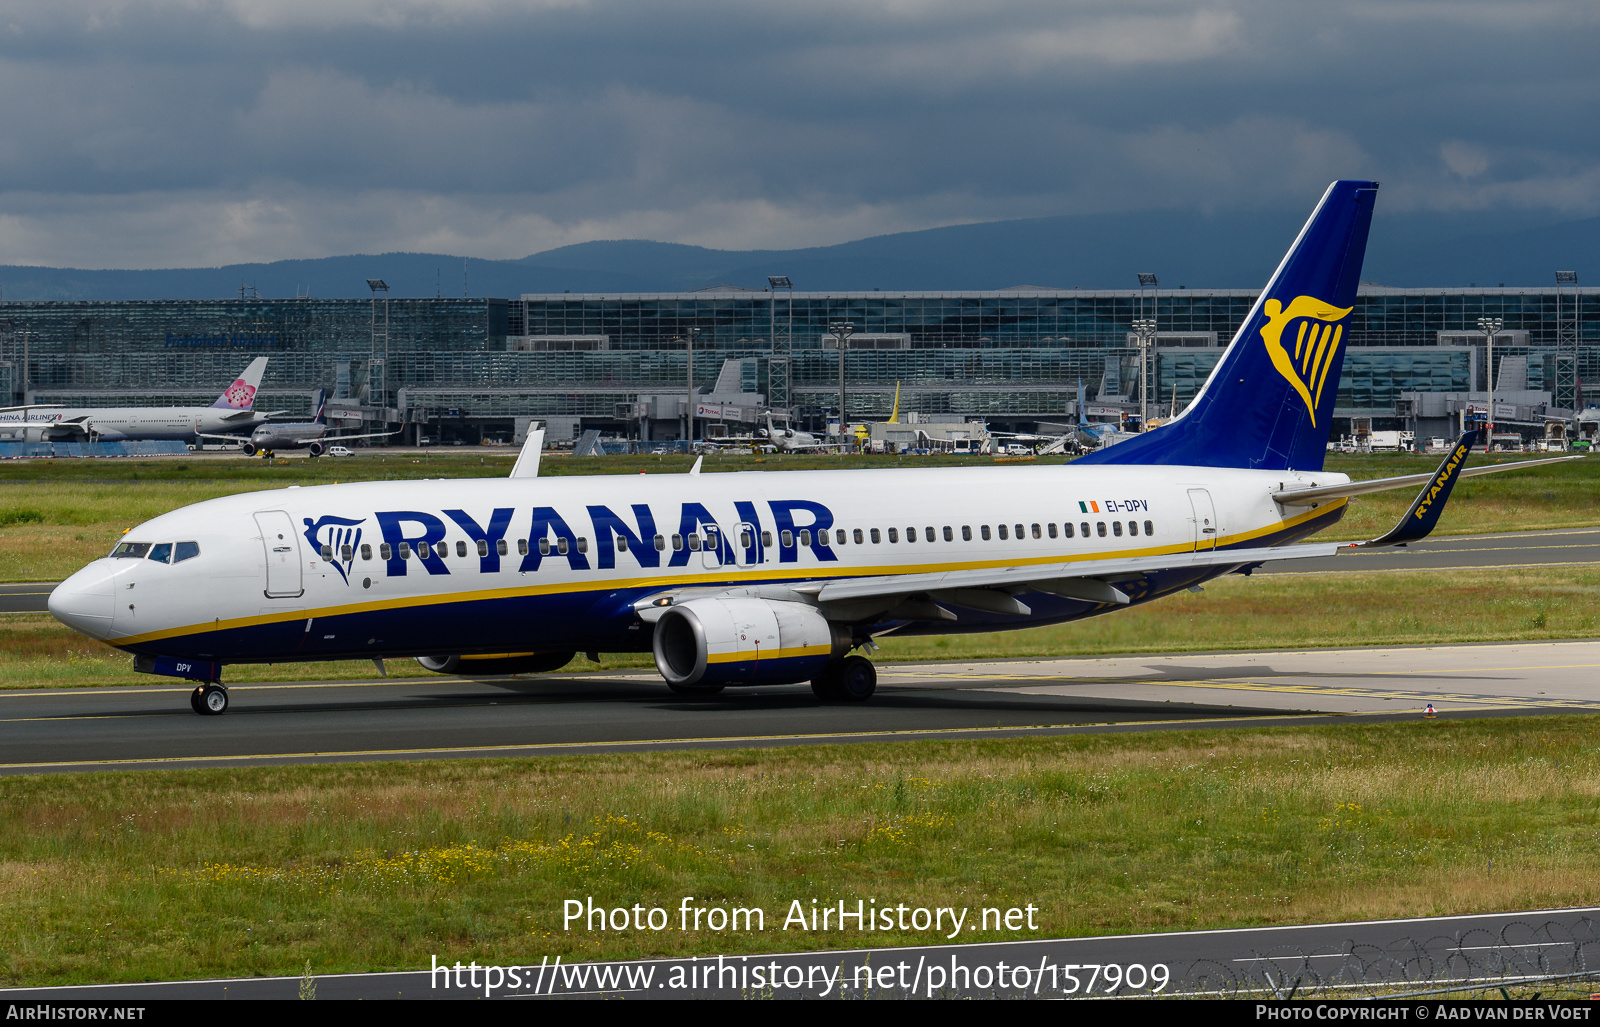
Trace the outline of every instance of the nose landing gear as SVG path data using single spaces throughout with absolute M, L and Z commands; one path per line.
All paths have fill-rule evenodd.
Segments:
M 205 716 L 216 716 L 226 712 L 229 702 L 227 689 L 218 683 L 208 683 L 194 689 L 190 697 L 190 704 L 195 713 Z

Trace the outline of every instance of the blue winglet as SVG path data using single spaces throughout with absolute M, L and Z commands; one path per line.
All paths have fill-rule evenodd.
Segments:
M 1462 467 L 1481 434 L 1478 429 L 1465 431 L 1453 449 L 1445 457 L 1432 478 L 1422 489 L 1407 513 L 1393 529 L 1383 536 L 1362 544 L 1364 546 L 1381 546 L 1400 545 L 1425 538 L 1434 528 L 1443 512 Z
M 1322 469 L 1345 352 L 1346 316 L 1353 310 L 1378 183 L 1340 180 L 1329 187 L 1199 394 L 1182 414 L 1170 422 L 1127 441 L 1086 455 L 1078 462 L 1096 464 L 1167 465 L 1312 470 Z

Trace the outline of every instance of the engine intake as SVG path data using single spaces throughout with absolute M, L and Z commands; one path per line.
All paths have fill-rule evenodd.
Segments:
M 668 608 L 656 623 L 652 646 L 658 670 L 670 684 L 684 686 L 787 684 L 814 679 L 835 659 L 844 655 L 850 647 L 850 635 L 831 624 L 815 608 L 802 603 L 745 597 L 701 598 Z

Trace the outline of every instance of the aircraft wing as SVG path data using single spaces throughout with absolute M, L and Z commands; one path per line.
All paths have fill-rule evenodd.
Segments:
M 788 593 L 788 599 L 821 605 L 825 614 L 849 620 L 848 607 L 863 604 L 885 609 L 883 601 L 919 597 L 964 608 L 1025 615 L 1031 610 L 1015 598 L 1012 593 L 1040 592 L 1109 605 L 1128 604 L 1130 597 L 1112 583 L 1117 579 L 1137 578 L 1146 572 L 1191 568 L 1242 567 L 1275 561 L 1331 557 L 1353 543 L 1339 542 L 1274 548 L 1226 549 L 1153 556 L 1054 563 L 1016 567 L 850 578 L 837 581 L 755 586 L 766 598 L 785 598 L 768 594 L 775 590 Z M 647 597 L 633 604 L 641 619 L 650 624 L 675 602 L 712 595 L 743 594 L 747 589 L 673 589 Z M 920 602 L 903 619 L 925 620 L 956 619 L 928 602 Z
M 1015 595 L 1035 591 L 1109 606 L 1127 604 L 1131 597 L 1115 584 L 1153 572 L 1192 569 L 1249 569 L 1267 562 L 1332 557 L 1345 548 L 1397 546 L 1425 538 L 1437 524 L 1478 434 L 1475 430 L 1464 433 L 1433 474 L 1403 476 L 1403 484 L 1423 484 L 1410 509 L 1388 533 L 1364 542 L 1313 543 L 1278 547 L 1206 550 L 1149 556 L 1055 562 L 1008 567 L 862 577 L 820 582 L 812 581 L 756 588 L 786 591 L 790 600 L 817 604 L 830 619 L 851 620 L 878 615 L 900 620 L 954 620 L 946 605 L 1019 616 L 1032 613 Z M 678 599 L 740 592 L 738 588 L 657 593 L 635 602 L 635 609 L 645 622 L 653 621 Z M 1551 462 L 1545 459 L 1486 469 L 1503 470 Z M 1384 488 L 1404 487 L 1400 478 L 1390 478 Z M 1344 493 L 1333 491 L 1324 498 L 1337 498 Z
M 235 442 L 245 442 L 249 441 L 249 436 L 243 436 L 197 432 L 196 436 L 200 438 L 217 439 Z
M 1283 505 L 1309 504 L 1332 498 L 1347 498 L 1376 492 L 1422 485 L 1434 479 L 1437 472 L 1417 474 L 1350 482 L 1343 484 L 1281 491 L 1274 494 L 1275 501 Z M 1581 454 L 1461 469 L 1455 472 L 1457 477 L 1464 477 L 1524 469 L 1532 467 L 1585 458 Z
M 314 439 L 309 439 L 305 442 L 338 443 L 348 441 L 369 438 L 387 437 L 399 434 L 404 429 L 399 429 L 394 431 L 386 432 L 351 435 L 324 436 Z
M 259 415 L 255 411 L 246 409 L 231 412 L 223 415 L 221 419 L 225 421 L 232 421 L 253 418 L 259 416 L 265 416 L 269 417 L 281 412 L 272 412 L 271 414 Z

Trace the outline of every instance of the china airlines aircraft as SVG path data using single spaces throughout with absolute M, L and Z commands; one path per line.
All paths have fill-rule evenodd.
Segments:
M 18 441 L 84 441 L 94 438 L 109 440 L 193 440 L 208 433 L 252 428 L 272 415 L 253 411 L 255 397 L 269 358 L 257 357 L 209 407 L 185 407 L 66 408 L 52 405 L 33 405 L 0 409 L 0 438 L 15 436 Z
M 132 653 L 140 670 L 196 680 L 191 705 L 205 715 L 227 710 L 223 666 L 280 661 L 413 657 L 442 673 L 509 674 L 556 669 L 580 652 L 651 652 L 667 686 L 680 693 L 711 693 L 728 686 L 808 682 L 825 701 L 861 701 L 874 692 L 873 639 L 884 635 L 987 631 L 1062 622 L 1121 610 L 1273 561 L 1332 556 L 1343 544 L 1294 544 L 1341 519 L 1351 496 L 1392 488 L 1423 488 L 1397 528 L 1365 545 L 1398 545 L 1431 532 L 1457 477 L 1542 463 L 1462 469 L 1476 433 L 1465 434 L 1435 473 L 1359 482 L 1321 470 L 1344 352 L 1344 319 L 1353 307 L 1377 184 L 1342 180 L 1330 186 L 1193 404 L 1171 423 L 1066 465 L 701 474 L 430 481 L 385 481 L 284 489 L 215 499 L 161 515 L 129 531 L 111 554 L 70 577 L 51 594 L 48 608 L 62 622 Z

